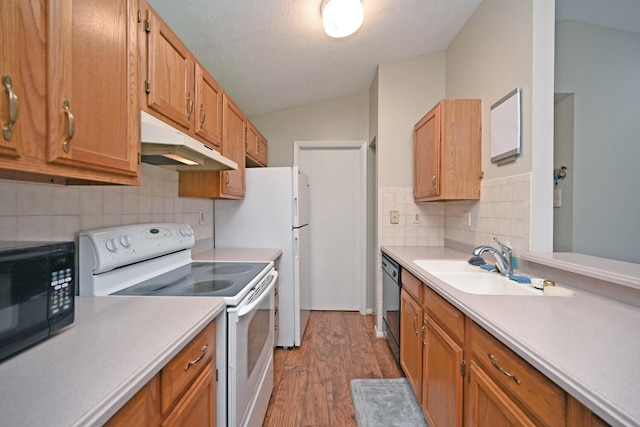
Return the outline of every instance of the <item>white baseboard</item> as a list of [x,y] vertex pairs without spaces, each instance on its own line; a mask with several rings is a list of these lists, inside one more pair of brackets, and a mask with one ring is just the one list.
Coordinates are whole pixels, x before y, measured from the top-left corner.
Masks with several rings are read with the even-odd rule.
[[375,326],[374,327],[376,335],[376,338],[385,338],[386,336],[386,335],[385,331],[380,331],[377,327],[377,325]]

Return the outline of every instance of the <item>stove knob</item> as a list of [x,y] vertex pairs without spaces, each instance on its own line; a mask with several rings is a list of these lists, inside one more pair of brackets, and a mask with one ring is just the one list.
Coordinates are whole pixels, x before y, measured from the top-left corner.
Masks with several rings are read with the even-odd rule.
[[105,243],[106,249],[110,252],[114,252],[118,249],[117,248],[116,240],[112,238],[108,238]]
[[189,237],[193,236],[193,229],[189,227],[189,228],[186,229],[187,233],[187,234]]
[[187,229],[185,228],[181,228],[180,231],[181,236],[186,237],[187,235]]
[[131,245],[131,241],[129,236],[127,235],[122,235],[119,240],[121,245],[126,248],[127,248]]

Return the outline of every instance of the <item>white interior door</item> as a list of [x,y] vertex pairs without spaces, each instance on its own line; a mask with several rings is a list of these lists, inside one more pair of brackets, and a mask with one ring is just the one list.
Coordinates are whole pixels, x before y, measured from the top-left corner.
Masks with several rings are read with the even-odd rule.
[[294,163],[309,177],[310,191],[310,202],[311,282],[310,301],[312,310],[338,310],[366,312],[366,259],[366,143],[362,141],[342,141],[336,142],[306,141],[295,143]]

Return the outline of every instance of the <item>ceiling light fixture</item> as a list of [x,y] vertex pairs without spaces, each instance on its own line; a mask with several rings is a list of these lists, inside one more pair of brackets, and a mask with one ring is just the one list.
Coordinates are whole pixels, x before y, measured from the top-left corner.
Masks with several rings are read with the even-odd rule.
[[323,0],[321,7],[321,12],[324,30],[330,37],[337,38],[342,38],[350,35],[360,28],[363,22],[363,10],[361,0]]

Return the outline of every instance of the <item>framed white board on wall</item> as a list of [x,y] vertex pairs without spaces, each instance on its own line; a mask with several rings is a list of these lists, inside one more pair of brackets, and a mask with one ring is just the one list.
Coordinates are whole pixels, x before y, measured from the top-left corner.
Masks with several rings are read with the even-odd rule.
[[513,161],[521,150],[521,89],[516,88],[491,106],[491,162],[499,165]]

